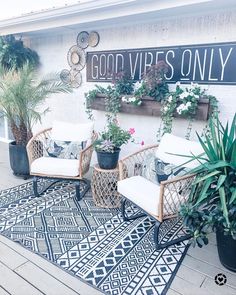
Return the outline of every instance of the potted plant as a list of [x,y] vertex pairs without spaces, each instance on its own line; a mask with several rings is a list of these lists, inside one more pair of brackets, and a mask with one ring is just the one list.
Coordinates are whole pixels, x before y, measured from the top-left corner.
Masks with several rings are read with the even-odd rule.
[[62,92],[70,92],[71,90],[68,85],[63,84],[60,80],[59,75],[53,73],[37,82],[37,73],[35,69],[27,63],[23,67],[16,70],[14,68],[7,70],[2,69],[0,75],[0,109],[2,113],[8,120],[12,134],[15,140],[9,144],[9,154],[11,167],[15,175],[20,175],[25,176],[29,174],[28,160],[26,150],[26,146],[32,135],[32,128],[34,124],[41,121],[41,116],[50,110],[47,108],[41,109],[42,105],[50,94]]
[[133,133],[135,132],[133,128],[132,129],[131,127],[129,131],[124,130],[114,122],[109,122],[106,128],[103,132],[101,132],[99,137],[94,143],[95,150],[97,153],[97,158],[100,168],[105,169],[112,169],[116,168],[118,162],[120,150],[120,147],[124,144],[128,143],[128,142],[131,138]]
[[187,203],[183,205],[180,212],[184,219],[185,224],[193,234],[192,243],[201,247],[208,242],[207,235],[211,230],[216,231],[217,245],[220,261],[227,268],[236,272],[236,180],[236,113],[230,126],[228,122],[225,128],[217,117],[210,122],[209,129],[202,138],[198,135],[199,140],[206,154],[199,156],[192,156],[199,161],[199,166],[195,168],[192,172],[199,174],[192,188],[190,197]]
[[169,93],[165,98],[162,103],[161,112],[161,125],[159,131],[159,137],[163,136],[163,134],[172,132],[172,128],[174,117],[179,116],[188,119],[188,125],[186,135],[186,139],[189,139],[191,134],[192,128],[192,123],[196,117],[199,106],[206,106],[200,111],[205,114],[203,119],[207,120],[211,117],[214,117],[217,112],[218,114],[218,103],[216,97],[207,94],[207,90],[202,88],[201,86],[196,83],[192,83],[189,85],[182,85],[177,81],[175,90]]
[[20,37],[19,41],[12,35],[7,35],[5,36],[0,36],[0,62],[1,66],[5,69],[10,69],[14,68],[17,69],[22,68],[23,65],[27,62],[31,65],[35,67],[39,66],[39,57],[37,53],[33,50],[27,47],[25,47],[23,42]]

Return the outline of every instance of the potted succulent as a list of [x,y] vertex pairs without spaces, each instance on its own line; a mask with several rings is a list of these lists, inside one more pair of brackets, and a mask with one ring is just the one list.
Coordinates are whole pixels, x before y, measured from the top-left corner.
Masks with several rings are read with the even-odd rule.
[[225,128],[219,120],[218,116],[210,121],[209,129],[202,138],[198,136],[200,142],[205,152],[204,155],[196,156],[192,156],[199,161],[199,166],[195,168],[192,172],[198,173],[199,176],[193,185],[190,197],[187,203],[181,209],[180,213],[184,218],[184,222],[193,235],[192,243],[201,247],[208,242],[207,235],[211,230],[216,231],[217,245],[220,261],[227,268],[236,272],[236,181],[236,113],[230,126],[228,122]]
[[100,168],[105,169],[112,169],[116,168],[118,162],[120,150],[120,147],[124,144],[128,143],[132,136],[132,134],[136,131],[132,128],[128,131],[122,129],[117,123],[113,122],[109,122],[106,128],[103,132],[101,132],[99,137],[94,143],[95,150],[97,154],[97,158],[98,162]]
[[42,110],[42,105],[47,97],[53,93],[66,92],[71,92],[70,86],[63,84],[60,80],[59,75],[53,73],[37,82],[37,73],[34,67],[27,63],[17,70],[13,68],[9,69],[1,69],[0,78],[0,109],[2,114],[7,118],[14,140],[13,142],[9,144],[9,149],[10,163],[14,174],[26,177],[29,173],[28,160],[26,150],[26,146],[32,135],[32,128],[34,124],[41,121],[41,116],[45,114],[49,109],[44,107]]

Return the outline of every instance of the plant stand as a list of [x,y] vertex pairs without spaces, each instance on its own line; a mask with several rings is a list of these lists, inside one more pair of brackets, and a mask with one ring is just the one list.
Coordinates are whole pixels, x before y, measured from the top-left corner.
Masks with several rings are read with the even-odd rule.
[[94,165],[93,172],[91,184],[92,195],[96,206],[106,208],[115,208],[120,207],[121,203],[121,196],[117,191],[117,182],[119,178],[119,172],[118,168],[108,170],[106,169],[101,169],[98,165]]

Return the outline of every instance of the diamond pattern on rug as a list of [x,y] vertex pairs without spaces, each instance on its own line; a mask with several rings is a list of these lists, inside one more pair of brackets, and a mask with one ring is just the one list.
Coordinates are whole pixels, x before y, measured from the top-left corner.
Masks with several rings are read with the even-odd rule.
[[[81,201],[76,200],[74,184],[69,181],[64,181],[55,184],[39,197],[34,197],[32,183],[30,182],[20,186],[0,192],[0,232],[7,237],[18,242],[23,246],[43,256],[50,261],[55,263],[75,276],[98,288],[106,294],[144,295],[165,294],[187,250],[187,242],[183,242],[165,249],[156,251],[153,239],[155,221],[149,217],[140,218],[132,221],[124,222],[118,209],[100,208],[96,207],[89,192]],[[181,223],[177,218],[165,222],[160,229],[160,236],[163,242],[167,241],[183,234]],[[39,186],[41,190],[48,185],[47,180],[39,181]],[[135,214],[138,210],[134,206],[130,206],[129,214]],[[80,189],[85,189],[83,184]]]

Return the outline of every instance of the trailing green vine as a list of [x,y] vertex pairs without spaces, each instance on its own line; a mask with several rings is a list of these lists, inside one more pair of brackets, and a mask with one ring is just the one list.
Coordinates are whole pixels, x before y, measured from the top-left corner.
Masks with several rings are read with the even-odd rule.
[[[96,88],[90,91],[86,95],[86,109],[89,119],[93,119],[93,115],[91,107],[94,100],[101,94],[104,96],[106,116],[108,122],[112,122],[116,119],[121,107],[121,103],[125,103],[133,105],[137,107],[142,107],[142,102],[145,96],[150,96],[156,101],[161,103],[161,121],[160,126],[157,132],[157,141],[159,142],[162,136],[166,133],[171,133],[174,119],[176,116],[185,118],[189,121],[185,135],[186,139],[190,139],[193,125],[201,98],[209,99],[210,117],[215,117],[218,113],[218,100],[213,96],[207,94],[207,90],[201,88],[198,84],[194,83],[184,86],[177,83],[174,91],[170,92],[169,91],[168,85],[165,80],[165,75],[168,69],[168,67],[165,62],[161,61],[150,67],[147,71],[142,80],[135,82],[123,71],[113,76],[112,84],[105,88],[97,85]],[[208,127],[208,122],[204,130],[205,131]]]
[[120,98],[120,94],[117,90],[117,89],[109,85],[107,88],[102,87],[98,85],[95,85],[96,88],[92,90],[85,94],[86,100],[85,104],[86,108],[85,110],[90,120],[93,120],[93,113],[91,108],[93,101],[97,98],[98,94],[102,94],[104,98],[105,102],[105,107],[106,115],[108,122],[109,122],[113,121],[116,117],[118,112],[119,112],[121,104]]
[[201,88],[198,84],[193,83],[189,86],[181,87],[180,83],[177,83],[175,91],[171,92],[162,103],[161,112],[161,124],[157,134],[158,142],[165,133],[171,133],[173,124],[174,116],[177,115],[188,119],[188,125],[185,137],[189,140],[191,133],[194,119],[197,111],[198,105],[200,101],[200,98],[207,98],[209,101],[211,111],[210,112],[210,116],[215,116],[218,112],[218,105],[217,100],[214,96],[206,94],[206,90]]

